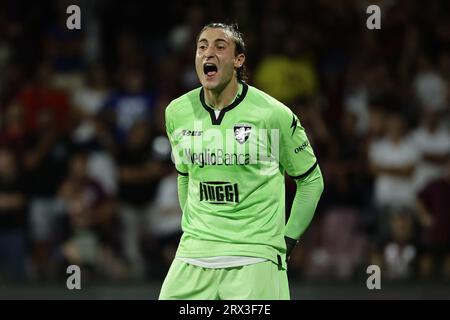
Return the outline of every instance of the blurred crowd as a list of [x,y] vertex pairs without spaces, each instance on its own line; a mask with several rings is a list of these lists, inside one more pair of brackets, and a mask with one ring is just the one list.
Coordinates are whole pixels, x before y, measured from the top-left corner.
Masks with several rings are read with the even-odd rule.
[[[204,24],[214,21],[238,22],[248,47],[249,83],[281,100],[298,114],[317,155],[325,179],[325,190],[313,221],[290,260],[289,274],[294,279],[354,279],[365,274],[367,265],[379,264],[384,278],[391,280],[450,279],[450,2],[443,0],[418,1],[400,0],[292,1],[268,0],[189,1],[72,1],[60,0],[34,2],[0,1],[0,282],[49,281],[64,277],[68,264],[80,264],[90,277],[104,281],[162,279],[174,255],[180,235],[181,211],[178,204],[175,170],[170,159],[170,146],[165,135],[163,112],[169,101],[199,85],[194,68],[195,39]],[[75,2],[81,9],[81,30],[68,30],[66,7]],[[366,9],[372,3],[381,7],[381,30],[368,30]],[[295,183],[287,177],[287,215],[295,192]]]

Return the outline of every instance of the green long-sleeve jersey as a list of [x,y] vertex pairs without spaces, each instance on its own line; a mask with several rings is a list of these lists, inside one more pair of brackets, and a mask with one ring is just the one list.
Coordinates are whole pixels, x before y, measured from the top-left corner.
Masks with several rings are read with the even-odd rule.
[[[178,173],[189,177],[187,196],[183,206],[182,229],[183,233],[177,253],[179,257],[198,258],[216,256],[249,256],[266,258],[285,266],[285,200],[284,173],[299,179],[306,177],[317,168],[317,161],[304,129],[296,115],[287,107],[269,95],[242,82],[242,91],[233,103],[217,113],[205,103],[203,89],[197,88],[172,101],[165,111],[167,133],[172,146],[173,157]],[[318,199],[312,199],[316,205]]]

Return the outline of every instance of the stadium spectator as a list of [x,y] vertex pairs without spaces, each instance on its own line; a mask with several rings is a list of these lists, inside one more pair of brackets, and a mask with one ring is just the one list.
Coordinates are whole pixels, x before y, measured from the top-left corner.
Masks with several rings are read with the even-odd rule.
[[446,106],[447,88],[445,81],[443,78],[426,56],[423,55],[418,58],[418,71],[414,80],[414,88],[419,104],[429,109],[439,111],[443,110]]
[[145,86],[145,75],[142,70],[136,69],[125,69],[119,74],[122,81],[122,89],[112,93],[106,101],[101,113],[102,112],[110,126],[114,137],[119,143],[123,143],[126,139],[130,131],[136,122],[141,120],[152,121],[155,96],[147,90]]
[[107,72],[102,65],[93,65],[87,72],[84,86],[75,90],[72,99],[72,104],[74,108],[74,114],[77,124],[73,134],[74,142],[81,144],[86,144],[95,139],[96,133],[97,117],[101,109],[105,104],[106,100],[110,93],[110,89],[109,85]]
[[179,204],[177,190],[177,174],[174,169],[173,172],[162,179],[159,184],[158,187],[150,216],[149,224],[150,230],[157,242],[158,249],[164,268],[168,268],[173,260],[181,234],[181,219],[182,211]]
[[27,147],[27,134],[24,121],[24,112],[23,107],[18,101],[14,101],[6,107],[4,115],[3,130],[0,131],[0,143],[9,147],[14,152],[17,157],[17,161],[21,159],[25,152]]
[[17,159],[12,151],[4,147],[0,147],[0,281],[6,281],[10,280],[17,281],[22,281],[26,279],[27,247],[27,217],[28,213],[27,208],[28,203],[27,198],[26,189],[20,169],[17,163]]
[[420,119],[420,126],[414,130],[412,135],[415,148],[420,152],[420,158],[415,172],[414,183],[415,190],[422,190],[429,181],[445,174],[445,161],[450,155],[450,134],[447,128],[443,127],[440,117],[441,112],[427,109],[423,109]]
[[411,206],[414,199],[414,191],[412,187],[412,179],[419,155],[418,152],[407,133],[407,129],[405,120],[401,114],[397,112],[389,112],[385,119],[385,137],[374,141],[370,144],[369,157],[370,166],[375,178],[374,202],[377,208]]
[[389,212],[388,219],[388,232],[379,238],[375,244],[375,248],[371,256],[371,263],[377,265],[383,270],[385,270],[385,276],[387,280],[405,280],[412,279],[415,275],[417,267],[418,253],[418,246],[415,234],[413,214],[406,209],[400,208]]
[[449,211],[450,205],[450,158],[448,156],[445,167],[445,173],[441,176],[436,178],[428,183],[423,190],[419,192],[416,203],[417,207],[417,212],[420,224],[422,226],[421,243],[423,247],[423,253],[420,259],[420,274],[425,277],[429,277],[434,274],[444,276],[450,280],[450,215]]
[[127,269],[120,257],[120,245],[117,233],[119,231],[116,217],[115,202],[102,188],[99,183],[89,177],[87,168],[88,156],[83,152],[76,152],[71,159],[69,175],[59,188],[58,196],[63,206],[63,214],[59,220],[59,228],[58,233],[62,243],[61,252],[67,264],[75,264],[97,273],[97,275],[110,277],[115,280],[127,277]]
[[284,42],[285,46],[284,51],[280,53],[267,56],[260,63],[255,73],[255,84],[259,87],[284,103],[291,105],[300,98],[311,97],[315,95],[317,91],[317,74],[314,66],[310,60],[301,49],[300,44],[293,35],[287,35]]
[[144,238],[151,238],[147,225],[148,219],[159,181],[167,172],[166,166],[159,161],[155,156],[152,144],[151,130],[147,121],[138,121],[131,128],[125,143],[118,154],[117,162],[118,166],[120,213],[121,220],[123,224],[122,242],[125,255],[131,268],[132,275],[137,278],[144,277],[146,270],[144,252],[142,251]]
[[49,267],[52,248],[55,245],[53,237],[55,227],[55,220],[61,213],[61,204],[55,196],[58,188],[60,184],[66,175],[68,165],[73,147],[71,141],[66,137],[59,134],[57,128],[56,118],[51,109],[43,109],[36,116],[36,129],[30,132],[27,138],[27,149],[22,159],[27,186],[30,196],[30,230],[33,247],[34,273],[37,278],[51,276],[52,272]]
[[24,107],[26,127],[29,131],[36,129],[39,113],[50,110],[56,115],[56,124],[59,131],[66,131],[69,120],[70,110],[69,99],[66,93],[63,91],[54,87],[54,75],[52,67],[48,63],[44,62],[37,67],[35,82],[31,84],[23,89],[18,95],[18,99]]

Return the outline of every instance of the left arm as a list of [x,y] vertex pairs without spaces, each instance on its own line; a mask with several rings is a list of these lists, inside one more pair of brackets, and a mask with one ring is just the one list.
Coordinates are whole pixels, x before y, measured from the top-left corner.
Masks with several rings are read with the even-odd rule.
[[312,219],[324,188],[323,178],[319,166],[316,164],[311,172],[305,176],[295,179],[296,185],[296,193],[293,202],[289,218],[285,228],[285,237],[287,248],[287,255],[288,257],[298,241],[309,225]]
[[297,185],[290,216],[285,227],[286,255],[288,258],[290,253],[310,223],[313,217],[324,187],[322,175],[314,153],[305,131],[296,115],[287,107],[281,106],[276,114],[280,131],[280,162],[287,174],[294,178]]

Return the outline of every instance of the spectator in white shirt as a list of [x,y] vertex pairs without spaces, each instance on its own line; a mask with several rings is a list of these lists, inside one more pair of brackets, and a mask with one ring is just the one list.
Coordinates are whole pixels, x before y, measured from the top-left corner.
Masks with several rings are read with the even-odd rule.
[[405,121],[400,113],[390,112],[387,116],[385,122],[385,136],[382,138],[371,143],[369,147],[369,160],[371,169],[375,177],[374,196],[375,205],[377,208],[390,207],[413,207],[415,196],[412,184],[414,171],[418,160],[419,155],[418,151],[407,134]]
[[420,190],[429,182],[435,178],[444,175],[444,165],[445,161],[450,154],[450,134],[447,128],[440,125],[440,113],[432,110],[423,109],[421,117],[420,126],[413,133],[413,140],[416,148],[420,153],[420,159],[417,166],[414,178],[414,186],[416,191]]
[[444,79],[440,73],[435,68],[425,56],[423,56],[418,59],[418,71],[414,81],[414,86],[415,94],[421,104],[430,110],[444,110],[446,106],[447,87]]

